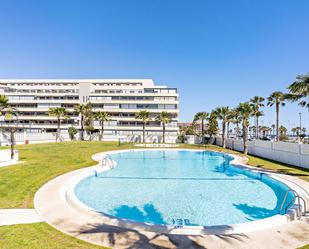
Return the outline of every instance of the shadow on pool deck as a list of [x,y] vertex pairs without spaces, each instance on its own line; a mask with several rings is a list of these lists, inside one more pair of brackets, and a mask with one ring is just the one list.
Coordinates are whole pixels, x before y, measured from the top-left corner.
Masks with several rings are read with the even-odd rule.
[[[180,248],[178,249],[193,248],[200,249],[209,247],[202,240],[209,235],[195,235],[195,236],[163,234],[144,232],[139,231],[134,229],[130,229],[116,226],[104,224],[88,224],[86,227],[76,232],[76,235],[85,235],[87,236],[96,234],[101,243],[112,247],[113,248],[141,248],[145,249],[152,248]],[[245,240],[249,238],[244,234],[232,234],[230,235],[213,235],[215,239],[218,239],[226,243],[231,245],[231,248],[233,248],[233,242],[240,242]],[[229,229],[228,225],[226,229]]]
[[[193,236],[189,235],[177,235],[167,234],[174,229],[173,228],[169,229],[167,227],[166,233],[157,233],[145,230],[139,230],[138,226],[131,225],[133,226],[131,228],[123,227],[120,221],[116,225],[106,224],[87,224],[78,231],[74,231],[75,236],[86,238],[91,237],[95,237],[97,241],[104,245],[114,248],[181,248],[195,248],[199,249],[208,247],[205,243],[205,239],[210,235],[197,235]],[[113,214],[114,215],[121,218],[135,220],[140,222],[157,223],[165,224],[164,220],[160,212],[151,204],[145,204],[142,210],[135,206],[131,206],[123,205],[114,209]],[[229,234],[227,235],[212,235],[216,240],[223,241],[232,247],[236,241],[241,242],[248,238],[245,234]],[[220,226],[220,230],[224,229],[227,231],[231,231],[231,226],[225,225],[227,226]],[[209,228],[205,227],[206,231]]]

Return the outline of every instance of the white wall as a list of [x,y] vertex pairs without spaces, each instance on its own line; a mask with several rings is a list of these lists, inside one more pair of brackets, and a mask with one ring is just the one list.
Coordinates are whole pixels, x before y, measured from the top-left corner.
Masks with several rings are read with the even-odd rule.
[[202,138],[198,136],[192,135],[186,135],[185,138],[185,143],[190,144],[200,144],[202,142]]
[[[309,168],[309,144],[303,144],[284,142],[277,142],[256,140],[254,141],[248,141],[248,150],[249,154],[250,154],[277,161],[288,164],[305,168]],[[243,151],[243,141],[240,139],[226,139],[226,147],[235,150],[239,151]],[[216,143],[217,145],[222,146],[222,138],[217,136]]]

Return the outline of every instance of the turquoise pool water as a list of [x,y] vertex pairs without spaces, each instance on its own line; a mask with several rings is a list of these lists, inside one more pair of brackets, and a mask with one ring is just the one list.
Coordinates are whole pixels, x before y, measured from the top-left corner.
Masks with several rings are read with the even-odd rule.
[[[75,188],[75,193],[78,199],[86,205],[101,212],[114,216],[140,222],[144,222],[156,224],[171,224],[180,219],[189,225],[201,225],[205,226],[216,225],[226,225],[247,222],[272,216],[278,214],[280,205],[288,187],[282,183],[264,175],[262,179],[260,174],[234,167],[229,164],[232,158],[221,153],[205,151],[171,150],[155,150],[139,151],[134,151],[112,154],[112,158],[117,162],[116,168],[100,173],[98,177],[90,176],[79,182]],[[294,197],[290,194],[286,203]]]

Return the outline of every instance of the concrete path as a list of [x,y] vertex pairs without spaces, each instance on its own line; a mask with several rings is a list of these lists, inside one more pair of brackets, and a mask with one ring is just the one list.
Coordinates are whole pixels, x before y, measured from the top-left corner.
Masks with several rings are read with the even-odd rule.
[[87,212],[76,208],[68,203],[64,195],[64,188],[68,181],[83,171],[92,169],[92,167],[71,172],[53,179],[42,187],[36,194],[34,202],[37,212],[48,224],[65,233],[83,240],[96,244],[120,249],[129,248],[211,248],[228,249],[232,248],[245,249],[249,248],[268,249],[278,248],[285,249],[296,248],[309,243],[309,217],[304,217],[300,220],[293,221],[281,226],[265,230],[247,233],[224,235],[199,235],[193,236],[164,234],[140,229],[138,226],[129,228],[119,224],[115,225],[116,221],[112,222],[99,214],[94,212]]
[[36,212],[35,209],[0,209],[0,226],[8,225],[21,224],[25,224],[32,223],[41,222],[43,221]]
[[0,161],[0,168],[3,167],[5,167],[18,164],[23,163],[22,161],[17,161],[13,160],[15,161]]

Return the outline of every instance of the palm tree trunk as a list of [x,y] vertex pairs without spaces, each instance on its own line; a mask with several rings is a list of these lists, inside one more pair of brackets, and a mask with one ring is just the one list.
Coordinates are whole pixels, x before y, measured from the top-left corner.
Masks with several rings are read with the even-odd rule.
[[143,143],[145,143],[145,122],[143,122]]
[[165,123],[163,121],[163,143],[165,143]]
[[223,144],[222,143],[223,148],[226,148],[225,133],[226,124],[223,120],[222,125],[222,142]]
[[248,129],[246,124],[244,123],[246,122],[244,119],[243,124],[243,143],[244,149],[244,153],[246,156],[248,152],[247,143]]
[[11,145],[10,143],[11,155],[11,159],[14,159],[14,142],[15,144],[14,133],[13,128],[11,128],[10,133],[10,139]]
[[104,121],[101,121],[101,141],[103,141],[104,131]]
[[56,141],[57,143],[60,138],[60,118],[58,118],[57,121],[57,130],[56,137]]
[[279,103],[276,103],[276,141],[279,141]]
[[[309,96],[308,99],[308,104],[307,102],[308,108],[307,107],[308,110],[308,124],[309,122]],[[307,132],[308,134],[308,139],[309,139],[309,124],[307,130],[308,128]],[[309,141],[309,140],[308,140],[308,141]]]
[[236,122],[236,139],[239,135],[239,124],[240,123]]
[[227,138],[229,138],[229,130],[230,122],[227,122]]
[[204,143],[204,121],[202,118],[202,124],[201,122],[202,126],[202,143]]
[[81,113],[81,125],[80,140],[83,141],[84,139],[84,117]]
[[259,132],[260,134],[259,127],[259,121],[257,116],[256,118],[256,139],[259,139],[259,134],[260,136]]

